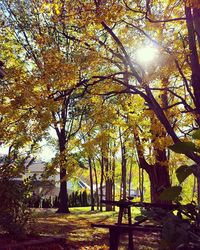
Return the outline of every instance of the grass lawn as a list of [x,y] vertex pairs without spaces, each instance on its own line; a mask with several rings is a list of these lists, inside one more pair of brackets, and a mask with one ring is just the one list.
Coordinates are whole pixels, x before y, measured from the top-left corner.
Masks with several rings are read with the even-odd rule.
[[[104,229],[96,229],[91,227],[91,223],[115,223],[117,219],[118,212],[106,212],[90,211],[90,207],[82,207],[78,208],[70,208],[70,214],[56,214],[54,209],[35,209],[34,212],[35,223],[34,226],[34,230],[37,234],[60,237],[65,237],[67,245],[69,250],[88,249],[108,249],[109,243],[109,234],[108,230]],[[151,234],[145,234],[137,233],[137,236],[134,241],[135,243],[136,249],[158,249],[158,239],[155,235]],[[122,247],[119,249],[127,249],[127,239],[123,235],[120,239],[120,243],[122,240]],[[135,215],[139,211],[134,211]]]

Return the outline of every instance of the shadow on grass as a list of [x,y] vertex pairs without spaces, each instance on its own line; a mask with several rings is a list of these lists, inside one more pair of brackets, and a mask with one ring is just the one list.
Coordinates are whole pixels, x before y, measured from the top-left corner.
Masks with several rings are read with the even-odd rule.
[[[90,249],[108,249],[109,241],[109,231],[106,229],[102,229],[100,228],[96,229],[91,227],[91,223],[106,223],[114,224],[117,220],[117,212],[109,212],[89,211],[89,209],[81,211],[81,208],[77,208],[75,209],[71,209],[71,214],[55,214],[56,209],[36,210],[35,213],[35,232],[44,235],[49,235],[54,236],[61,237],[65,238],[69,250],[74,250],[79,249],[83,250]],[[147,234],[135,233],[134,238],[135,249],[158,249],[158,236],[151,234]],[[120,249],[127,249],[127,243],[128,241],[127,236],[123,235],[120,239],[121,246]]]

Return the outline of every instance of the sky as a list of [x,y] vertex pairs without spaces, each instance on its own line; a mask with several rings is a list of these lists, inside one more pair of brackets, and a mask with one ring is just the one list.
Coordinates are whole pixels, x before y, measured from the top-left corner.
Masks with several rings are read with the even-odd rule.
[[[37,158],[37,160],[41,160],[45,162],[50,162],[53,157],[55,156],[56,152],[56,148],[52,145],[49,144],[47,140],[43,139],[39,144],[39,148],[36,154]],[[0,146],[0,155],[4,155],[8,154],[9,147],[4,146]],[[56,138],[56,135],[54,129],[49,129],[49,134],[50,134],[52,138]]]
[[[50,162],[53,157],[55,156],[56,152],[57,151],[53,149],[53,147],[48,145],[47,142],[48,141],[43,140],[40,145],[42,147],[38,150],[37,155],[37,159],[40,160],[44,161],[45,162]],[[10,148],[3,146],[5,147],[0,147],[0,155],[7,155],[8,153],[8,149]]]
[[38,153],[38,157],[43,161],[48,162],[50,162],[53,157],[54,157],[56,153],[56,149],[53,148],[53,146],[49,146],[47,141],[45,140],[44,139],[41,143],[41,149]]

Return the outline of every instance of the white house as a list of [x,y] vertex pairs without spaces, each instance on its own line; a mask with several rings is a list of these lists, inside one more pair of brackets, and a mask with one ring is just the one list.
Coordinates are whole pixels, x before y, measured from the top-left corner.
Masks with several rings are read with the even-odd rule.
[[[44,181],[41,177],[45,170],[45,167],[46,163],[42,161],[36,161],[32,163],[27,167],[26,167],[24,176],[22,176],[22,178],[26,178],[30,176],[35,176],[38,182],[37,181],[37,186],[35,192],[39,195],[45,198],[48,197],[54,197],[59,195],[60,185],[60,179],[59,172],[53,176],[49,177],[47,181]],[[90,189],[89,185],[79,178],[77,177],[73,177],[73,181],[71,180],[67,181],[67,188],[68,194],[70,194],[74,191],[85,189]]]

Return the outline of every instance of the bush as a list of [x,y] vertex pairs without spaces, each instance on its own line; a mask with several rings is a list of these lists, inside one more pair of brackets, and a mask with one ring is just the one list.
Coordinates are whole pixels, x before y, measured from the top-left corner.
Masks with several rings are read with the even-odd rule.
[[5,177],[0,179],[0,198],[1,202],[0,207],[0,225],[3,230],[11,235],[15,238],[19,238],[23,237],[26,232],[27,228],[27,223],[30,218],[29,200],[31,195],[31,187],[30,180],[24,182],[11,179]]
[[156,208],[149,210],[142,210],[142,216],[139,216],[138,219],[146,218],[151,219],[157,223],[161,224],[163,226],[161,236],[161,244],[159,249],[169,250],[172,249],[182,249],[180,250],[189,249],[200,249],[200,241],[199,214],[198,207],[194,204],[191,203],[186,205],[177,204],[177,211],[175,212],[168,210],[160,208]]
[[53,202],[53,208],[58,208],[59,206],[59,200],[58,196],[56,196]]
[[72,207],[88,206],[89,205],[88,202],[88,198],[89,198],[86,191],[85,190],[81,192],[75,191],[77,192],[72,192],[69,196],[68,202],[69,200],[69,206]]
[[51,197],[47,198],[42,200],[42,208],[52,208],[51,199]]

